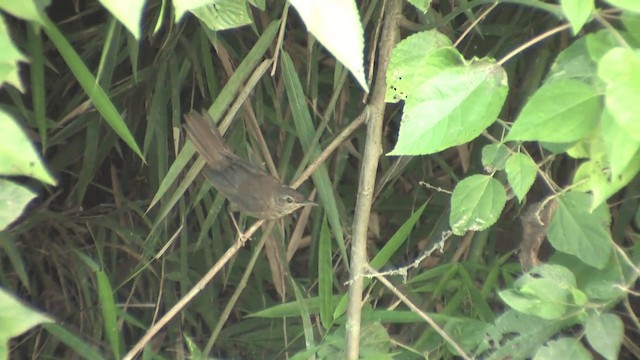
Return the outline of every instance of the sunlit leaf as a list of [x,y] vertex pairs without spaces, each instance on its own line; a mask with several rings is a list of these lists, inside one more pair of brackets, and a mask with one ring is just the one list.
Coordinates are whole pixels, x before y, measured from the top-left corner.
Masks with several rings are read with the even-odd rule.
[[410,155],[431,154],[473,140],[495,121],[503,105],[507,94],[506,75],[503,68],[486,60],[480,60],[463,67],[448,68],[431,78],[418,88],[406,100],[398,141],[390,155]]
[[524,141],[532,140],[563,143],[579,140],[590,132],[596,126],[602,110],[601,101],[599,95],[591,85],[575,80],[568,79],[549,82],[542,86],[529,100],[516,120],[505,141],[519,140]]
[[325,47],[351,72],[362,88],[368,91],[364,70],[364,33],[355,0],[289,0],[305,23],[307,30],[315,36],[321,44]]
[[55,185],[56,182],[46,169],[41,160],[33,145],[24,132],[10,115],[0,109],[0,175],[7,175],[12,176],[19,175],[32,177],[42,181],[48,184]]

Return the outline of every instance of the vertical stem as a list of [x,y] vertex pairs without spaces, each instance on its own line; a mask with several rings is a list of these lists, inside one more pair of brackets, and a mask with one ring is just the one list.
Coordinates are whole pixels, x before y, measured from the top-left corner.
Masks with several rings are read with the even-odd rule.
[[353,227],[349,297],[347,312],[346,334],[346,359],[359,359],[361,310],[363,286],[363,276],[367,265],[366,250],[368,224],[372,202],[379,157],[382,153],[381,139],[385,106],[386,80],[386,72],[392,50],[396,40],[396,20],[401,11],[403,2],[399,0],[387,0],[384,5],[383,28],[380,43],[377,67],[371,100],[367,107],[368,115],[366,142],[361,172]]

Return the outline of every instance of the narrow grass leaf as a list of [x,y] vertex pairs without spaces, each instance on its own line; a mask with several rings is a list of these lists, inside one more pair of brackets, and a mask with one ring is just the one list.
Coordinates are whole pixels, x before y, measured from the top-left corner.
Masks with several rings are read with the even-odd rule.
[[333,272],[331,239],[326,216],[324,216],[319,237],[318,260],[318,295],[320,302],[320,316],[323,327],[328,330],[333,325],[333,303],[332,299],[333,293],[333,280],[334,276]]
[[29,54],[30,64],[29,68],[30,74],[32,103],[35,121],[37,125],[43,154],[47,152],[47,127],[45,111],[46,106],[45,93],[44,64],[45,60],[44,58],[43,45],[40,30],[34,25],[30,23],[27,27],[27,45]]
[[289,277],[295,295],[296,301],[298,305],[299,315],[301,319],[304,331],[305,342],[306,348],[313,348],[315,345],[314,332],[314,328],[311,322],[310,312],[306,304],[304,296],[300,289],[298,285],[293,278]]
[[129,130],[120,114],[111,101],[108,95],[98,83],[79,55],[56,26],[50,19],[43,17],[43,28],[62,56],[79,83],[87,94],[95,107],[111,127],[130,148],[144,161],[142,154],[133,136]]
[[117,319],[117,311],[114,298],[115,294],[107,274],[103,271],[96,272],[98,288],[98,295],[103,318],[106,337],[111,347],[114,358],[121,358],[120,332],[118,328]]
[[[320,155],[320,150],[312,142],[315,132],[300,80],[296,72],[291,57],[285,52],[282,53],[282,66],[286,90],[298,136],[305,150],[313,149],[312,157],[314,158]],[[342,228],[332,183],[329,176],[327,168],[325,164],[321,164],[312,175],[322,203],[323,209],[327,215],[332,230],[345,260],[347,259]]]
[[61,342],[66,345],[77,353],[77,355],[84,359],[93,360],[101,360],[110,358],[102,355],[89,345],[89,342],[74,334],[61,325],[54,323],[44,324],[43,327],[52,335]]

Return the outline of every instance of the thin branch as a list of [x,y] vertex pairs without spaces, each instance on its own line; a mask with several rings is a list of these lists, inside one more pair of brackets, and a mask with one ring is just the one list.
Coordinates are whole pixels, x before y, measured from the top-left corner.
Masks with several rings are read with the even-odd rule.
[[347,309],[346,334],[346,350],[345,359],[359,359],[360,331],[362,296],[364,282],[362,275],[366,270],[367,263],[366,252],[367,234],[369,219],[372,203],[379,158],[382,153],[381,140],[385,106],[386,80],[386,72],[390,57],[397,38],[397,27],[396,20],[401,12],[403,1],[388,0],[384,5],[383,27],[375,81],[370,103],[367,107],[367,119],[368,123],[365,148],[358,189],[358,194],[354,218],[350,276],[351,283],[348,294],[349,298]]

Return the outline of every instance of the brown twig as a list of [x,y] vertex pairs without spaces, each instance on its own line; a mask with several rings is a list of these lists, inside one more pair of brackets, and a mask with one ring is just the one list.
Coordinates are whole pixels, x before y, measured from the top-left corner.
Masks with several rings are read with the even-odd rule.
[[361,275],[366,271],[367,261],[366,254],[367,232],[379,159],[382,152],[381,140],[385,106],[386,78],[386,71],[397,36],[396,18],[401,13],[402,1],[386,1],[383,8],[386,14],[382,18],[384,22],[382,32],[376,77],[370,103],[367,110],[368,114],[367,119],[368,123],[365,148],[358,189],[358,194],[354,218],[350,276],[351,284],[349,288],[348,297],[346,332],[346,359],[359,359],[361,310],[364,281]]

